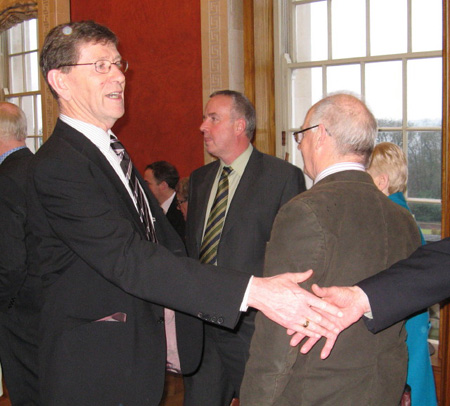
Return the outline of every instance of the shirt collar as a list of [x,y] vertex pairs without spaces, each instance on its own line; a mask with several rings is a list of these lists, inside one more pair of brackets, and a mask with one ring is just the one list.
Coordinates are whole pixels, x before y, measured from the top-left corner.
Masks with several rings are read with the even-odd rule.
[[253,151],[253,147],[251,143],[250,143],[246,150],[239,156],[229,165],[226,165],[221,159],[220,162],[220,167],[218,173],[220,177],[220,175],[224,166],[231,166],[233,170],[233,172],[235,172],[241,177],[243,174],[245,170],[247,164]]
[[354,162],[342,162],[330,166],[328,167],[318,174],[314,181],[314,184],[318,183],[319,181],[332,174],[344,171],[352,170],[363,171],[365,172],[365,168],[363,164]]
[[10,155],[17,151],[25,148],[28,148],[24,145],[12,149],[6,152],[1,155],[0,156],[0,164],[2,164],[5,159]]
[[168,214],[167,213],[176,195],[176,192],[173,192],[173,193],[167,200],[163,202],[160,206],[163,210],[164,214]]
[[113,134],[111,130],[106,131],[92,124],[87,123],[77,119],[61,114],[60,115],[59,119],[72,127],[81,133],[87,138],[103,152],[109,151],[110,147],[110,135]]

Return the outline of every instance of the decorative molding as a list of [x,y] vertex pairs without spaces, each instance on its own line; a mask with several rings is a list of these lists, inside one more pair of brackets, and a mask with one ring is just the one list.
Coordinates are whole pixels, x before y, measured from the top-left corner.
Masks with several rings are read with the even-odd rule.
[[[71,21],[70,20],[70,0],[38,0],[38,16],[39,38],[39,49],[42,49],[45,37],[52,28],[59,24]],[[40,76],[41,95],[43,122],[43,137],[44,143],[48,138],[53,130],[53,129],[59,114],[58,105],[41,74]]]
[[[229,84],[228,51],[228,0],[201,0],[201,27],[202,49],[202,71],[203,105],[205,105],[211,93],[217,90],[228,88]],[[213,159],[205,150],[205,163],[211,162]]]

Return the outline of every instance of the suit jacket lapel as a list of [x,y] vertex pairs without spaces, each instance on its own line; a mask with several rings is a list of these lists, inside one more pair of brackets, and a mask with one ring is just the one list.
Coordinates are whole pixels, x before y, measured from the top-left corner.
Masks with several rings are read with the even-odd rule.
[[127,190],[115,171],[107,160],[97,147],[86,137],[72,127],[63,122],[58,119],[54,132],[51,136],[56,136],[60,137],[70,144],[73,148],[77,150],[99,168],[104,175],[109,179],[116,189],[118,193],[131,215],[137,227],[144,236],[145,230],[133,201],[130,196]]
[[262,154],[254,148],[239,183],[227,212],[223,230],[222,231],[221,239],[224,238],[229,231],[243,214],[243,208],[248,207],[248,197],[255,194],[254,189],[257,185],[255,180],[258,176],[259,169],[261,166]]
[[207,207],[212,187],[218,170],[220,165],[220,161],[215,161],[210,167],[203,180],[198,184],[197,189],[197,202],[198,202],[195,215],[195,240],[197,244],[197,250],[199,254],[202,241],[203,232],[204,226],[206,219],[206,215]]

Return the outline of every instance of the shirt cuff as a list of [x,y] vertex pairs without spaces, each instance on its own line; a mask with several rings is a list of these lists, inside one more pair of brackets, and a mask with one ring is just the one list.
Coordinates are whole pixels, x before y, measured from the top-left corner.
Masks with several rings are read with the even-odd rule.
[[246,312],[248,309],[248,298],[250,293],[250,289],[253,278],[253,274],[250,278],[250,279],[245,292],[242,303],[241,302],[240,311],[242,312]]

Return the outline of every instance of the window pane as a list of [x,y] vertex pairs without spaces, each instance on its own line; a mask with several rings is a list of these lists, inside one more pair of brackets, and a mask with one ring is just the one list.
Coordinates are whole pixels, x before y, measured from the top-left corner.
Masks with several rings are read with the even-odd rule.
[[296,18],[295,31],[296,49],[297,61],[301,61],[324,60],[328,58],[328,53],[327,49],[328,45],[327,29],[323,27],[327,27],[327,6],[326,2],[314,2],[316,3],[302,4],[295,6],[295,20]]
[[22,55],[17,55],[19,56],[14,56],[10,58],[10,93],[19,93],[24,91],[23,84],[23,60]]
[[43,136],[43,130],[42,115],[42,111],[41,96],[39,93],[36,98],[37,121],[37,132],[36,134],[41,137]]
[[399,61],[385,62],[370,63],[366,64],[366,101],[369,107],[377,119],[379,127],[398,127],[402,125],[402,63]]
[[370,49],[371,55],[376,55],[402,53],[407,51],[407,0],[377,0],[370,2]]
[[23,96],[25,97],[21,97],[21,107],[25,114],[27,119],[27,134],[30,135],[35,135],[34,114],[34,97],[32,96]]
[[443,38],[442,33],[442,23],[436,23],[436,21],[442,22],[442,0],[412,0],[412,48],[413,52],[424,51],[441,50]]
[[37,50],[38,46],[37,35],[37,21],[38,20],[34,19],[33,20],[29,20],[24,23],[24,51],[26,51]]
[[337,59],[351,57],[366,56],[366,26],[365,1],[357,0],[332,0],[332,58]]
[[348,65],[332,66],[327,69],[327,93],[330,93],[340,91],[345,91],[355,93],[360,96],[361,92],[361,86],[360,65]]
[[292,73],[292,128],[300,128],[303,123],[303,121],[308,110],[314,103],[321,99],[323,95],[322,86],[322,68],[306,68],[304,69],[295,69]]
[[15,26],[8,30],[8,52],[9,54],[13,54],[21,52],[23,52],[23,48],[22,43],[23,45],[22,36],[22,24],[19,24]]
[[38,59],[37,52],[33,52],[25,55],[25,71],[26,75],[25,79],[25,83],[26,89],[24,90],[28,92],[33,91],[39,91],[39,72]]
[[400,131],[379,131],[376,140],[376,144],[383,142],[390,142],[395,144],[401,147],[403,147],[403,139],[402,132]]
[[437,241],[441,239],[441,211],[442,209],[441,204],[433,204],[413,202],[407,202],[413,213],[415,218],[421,229],[423,234],[426,241]]
[[441,126],[442,120],[442,58],[431,58],[427,59],[408,60],[407,79],[408,84],[407,89],[407,118],[408,126]]
[[408,190],[408,198],[424,198],[441,199],[441,131],[413,131],[408,133],[408,169],[409,173]]

